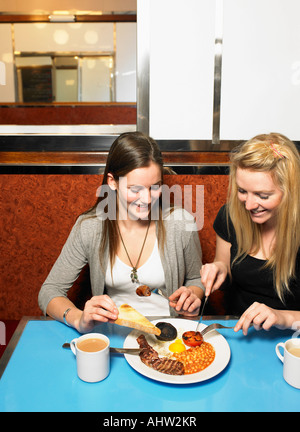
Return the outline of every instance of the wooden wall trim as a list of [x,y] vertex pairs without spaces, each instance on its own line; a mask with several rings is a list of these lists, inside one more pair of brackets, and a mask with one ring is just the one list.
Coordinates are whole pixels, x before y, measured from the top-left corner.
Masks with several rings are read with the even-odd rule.
[[163,159],[165,163],[176,165],[188,165],[186,164],[195,165],[229,165],[229,152],[214,152],[188,151],[184,152],[176,151],[177,152],[171,151],[173,152],[162,152]]
[[[92,15],[84,14],[75,15],[75,22],[136,22],[136,14],[116,14],[114,15],[110,14],[102,15],[90,14]],[[42,22],[50,22],[48,16],[52,14],[35,15],[31,14],[8,15],[0,15],[0,23],[19,23]]]
[[130,103],[105,103],[93,104],[81,103],[59,104],[0,104],[0,124],[7,125],[76,125],[89,124],[98,125],[105,124],[103,125],[111,124],[116,125],[123,124],[136,124],[137,111],[136,104]]
[[[15,152],[0,152],[0,165],[74,165],[78,164],[83,165],[105,165],[108,152],[103,151],[93,152],[74,151],[64,152]],[[162,152],[163,157],[165,164],[172,165],[227,165],[229,164],[229,154],[226,152]]]

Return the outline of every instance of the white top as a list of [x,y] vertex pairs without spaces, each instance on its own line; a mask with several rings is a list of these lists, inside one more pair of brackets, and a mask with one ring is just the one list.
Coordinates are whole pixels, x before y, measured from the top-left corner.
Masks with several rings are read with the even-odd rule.
[[[136,294],[136,288],[140,285],[131,282],[130,274],[132,270],[130,266],[126,264],[117,256],[113,267],[112,273],[110,263],[108,263],[105,279],[106,293],[115,303],[117,307],[124,303],[128,304],[144,315],[151,316],[170,316],[169,304],[168,300],[160,295],[152,292],[150,297],[141,297]],[[153,250],[149,258],[137,271],[138,279],[141,285],[147,285],[151,288],[161,289],[165,287],[165,277],[158,248],[158,242],[156,241]]]
[[[109,245],[107,241],[101,259],[101,264],[99,260],[99,250],[104,228],[103,220],[95,213],[80,216],[73,227],[61,252],[40,290],[38,298],[39,305],[46,316],[49,302],[55,297],[67,297],[68,292],[84,266],[88,263],[90,271],[90,283],[93,296],[103,295],[105,291],[105,275],[109,260]],[[201,282],[200,273],[202,259],[201,248],[197,227],[192,216],[183,209],[176,208],[169,216],[165,217],[166,210],[163,216],[166,236],[163,253],[160,254],[165,280],[165,288],[164,293],[169,296],[182,286],[196,286],[204,288]],[[174,308],[169,307],[168,315],[174,316],[178,315]],[[153,276],[158,272],[157,268],[153,268]],[[155,297],[149,296],[146,301],[151,301]],[[156,235],[158,235],[158,225],[156,221]]]

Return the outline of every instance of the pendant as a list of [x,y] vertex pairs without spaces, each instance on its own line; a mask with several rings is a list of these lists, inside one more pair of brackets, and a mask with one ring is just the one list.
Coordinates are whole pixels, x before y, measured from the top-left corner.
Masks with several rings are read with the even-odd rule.
[[137,269],[133,267],[130,275],[132,283],[134,283],[138,282],[138,280]]

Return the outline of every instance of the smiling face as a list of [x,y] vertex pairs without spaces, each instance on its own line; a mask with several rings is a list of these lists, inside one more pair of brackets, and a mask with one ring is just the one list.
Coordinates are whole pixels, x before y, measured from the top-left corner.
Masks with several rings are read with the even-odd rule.
[[115,181],[112,175],[108,175],[109,184],[112,189],[116,189],[118,194],[119,218],[124,220],[128,218],[133,220],[142,219],[147,219],[151,208],[158,199],[161,193],[162,178],[160,166],[153,162],[152,161],[149,166],[136,169],[131,171],[125,176],[120,178],[119,181]]
[[252,221],[259,224],[267,224],[271,226],[276,223],[276,216],[278,207],[281,202],[283,193],[275,183],[270,173],[238,168],[236,172],[236,179],[238,198],[244,205],[246,210],[249,211]]

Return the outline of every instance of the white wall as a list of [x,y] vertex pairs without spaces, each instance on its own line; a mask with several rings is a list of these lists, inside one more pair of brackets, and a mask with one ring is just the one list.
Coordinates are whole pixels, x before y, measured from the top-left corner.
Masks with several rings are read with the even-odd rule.
[[158,139],[211,139],[212,133],[214,62],[214,32],[215,0],[208,0],[150,0],[150,100],[149,131],[150,135]]
[[90,57],[82,60],[82,70],[81,74],[82,90],[82,102],[96,102],[100,100],[104,102],[110,102],[110,79],[109,58],[97,58],[97,59]]
[[[217,21],[223,25],[222,73],[221,78],[220,140],[233,140],[248,139],[259,133],[280,132],[295,140],[300,140],[300,0],[148,0],[150,11],[150,68],[149,133],[157,139],[212,139],[215,29]],[[139,4],[147,0],[138,0],[138,21],[139,19]],[[221,11],[221,17],[217,14]]]
[[58,51],[62,52],[76,52],[81,51],[88,52],[99,51],[112,52],[114,48],[113,35],[113,23],[37,23],[35,24],[29,23],[14,24],[15,38],[15,47],[16,51],[25,52],[54,52]]
[[224,0],[224,29],[223,52],[221,106],[221,139],[247,139],[259,133],[278,132],[285,134],[292,140],[300,140],[300,26],[299,22],[300,12],[300,0]]
[[136,23],[117,23],[116,26],[116,102],[136,102]]
[[13,54],[11,32],[11,24],[2,24],[0,27],[0,102],[14,102],[15,100],[14,72],[13,61]]

